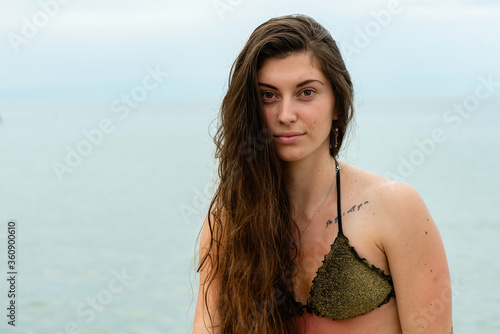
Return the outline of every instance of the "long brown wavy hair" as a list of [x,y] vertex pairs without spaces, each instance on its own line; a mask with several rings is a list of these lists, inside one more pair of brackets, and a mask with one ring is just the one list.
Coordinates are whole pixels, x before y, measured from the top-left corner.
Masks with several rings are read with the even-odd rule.
[[[292,278],[296,271],[294,262],[299,249],[289,247],[294,235],[300,237],[300,232],[292,217],[292,206],[287,192],[284,165],[276,153],[261,114],[261,98],[258,87],[257,74],[265,60],[274,57],[283,58],[291,54],[309,52],[326,77],[330,79],[334,91],[336,111],[338,118],[334,125],[339,131],[337,148],[331,149],[331,155],[336,157],[340,148],[354,109],[352,83],[337,45],[327,30],[313,19],[303,15],[291,15],[271,19],[256,28],[232,66],[226,94],[221,105],[217,131],[213,139],[216,146],[216,157],[219,162],[218,172],[219,183],[209,208],[208,225],[211,237],[208,251],[200,255],[198,272],[206,265],[207,275],[204,283],[209,287],[217,279],[217,310],[219,322],[215,325],[209,309],[212,326],[219,333],[296,333],[294,321],[298,311],[294,298]],[[207,302],[207,288],[203,297]]]

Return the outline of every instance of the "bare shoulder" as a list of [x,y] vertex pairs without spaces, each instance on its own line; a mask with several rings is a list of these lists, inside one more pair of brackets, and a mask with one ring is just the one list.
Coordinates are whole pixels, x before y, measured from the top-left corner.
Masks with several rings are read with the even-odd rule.
[[215,223],[215,217],[209,213],[203,224],[201,231],[199,246],[199,258],[200,262],[198,266],[198,270],[200,274],[200,282],[193,326],[193,333],[218,333],[213,327],[213,324],[218,322],[219,319],[216,306],[217,302],[219,287],[219,281],[213,278],[213,272],[212,274],[213,265],[212,261],[216,261],[217,256],[214,245],[214,235],[218,229]]
[[344,173],[343,180],[355,194],[362,194],[369,198],[373,199],[377,204],[377,211],[385,215],[397,216],[402,215],[409,215],[428,212],[423,199],[414,187],[406,183],[398,182],[388,179],[382,176],[349,164],[341,162],[340,166]]
[[[216,219],[214,213],[209,213],[205,219],[202,226],[199,236],[199,254],[198,252],[199,259],[203,259],[208,253],[207,260],[212,261],[214,257],[217,250],[220,252],[222,251],[221,243],[219,234],[221,229],[220,226],[224,218],[219,216]],[[206,265],[211,265],[207,263]]]
[[[354,196],[360,193],[370,200],[371,210],[369,214],[377,228],[374,234],[377,244],[385,255],[387,263],[394,285],[398,311],[403,333],[449,333],[452,326],[452,311],[451,288],[449,272],[445,251],[438,229],[422,198],[415,188],[408,184],[390,180],[378,175],[347,164],[342,164],[346,172],[343,177]],[[429,318],[424,314],[432,314]]]
[[[347,195],[352,198],[357,198],[361,197],[369,201],[371,209],[369,218],[371,222],[376,228],[375,232],[373,236],[381,249],[387,250],[389,244],[405,238],[417,235],[426,235],[426,233],[431,233],[439,238],[439,233],[435,223],[423,199],[415,188],[407,183],[397,182],[374,173],[342,162],[341,167],[344,171],[344,175],[341,180],[341,183],[346,185]],[[350,199],[346,198],[348,204]]]
[[347,163],[339,161],[341,172],[342,183],[346,182],[350,187],[356,187],[358,191],[360,190],[365,191],[369,190],[371,191],[375,190],[379,187],[386,186],[394,182],[382,176],[369,171]]

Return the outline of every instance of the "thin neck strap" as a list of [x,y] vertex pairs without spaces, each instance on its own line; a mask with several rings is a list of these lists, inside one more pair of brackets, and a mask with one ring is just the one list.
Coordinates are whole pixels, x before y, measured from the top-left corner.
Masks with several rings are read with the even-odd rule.
[[342,227],[342,215],[341,206],[340,187],[340,167],[336,159],[334,157],[336,168],[336,177],[337,199],[337,203],[338,223],[338,229],[339,233],[343,234]]

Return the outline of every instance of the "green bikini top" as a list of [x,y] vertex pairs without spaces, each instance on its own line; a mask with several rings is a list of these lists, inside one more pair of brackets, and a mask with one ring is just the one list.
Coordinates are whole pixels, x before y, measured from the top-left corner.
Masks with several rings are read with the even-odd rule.
[[325,255],[324,261],[313,280],[309,298],[305,306],[298,302],[299,314],[303,314],[303,310],[336,320],[343,320],[364,314],[388,302],[395,294],[391,276],[386,274],[380,269],[370,264],[364,259],[360,258],[342,231],[342,213],[340,203],[340,167],[335,159],[336,169],[338,228],[338,234],[329,253]]

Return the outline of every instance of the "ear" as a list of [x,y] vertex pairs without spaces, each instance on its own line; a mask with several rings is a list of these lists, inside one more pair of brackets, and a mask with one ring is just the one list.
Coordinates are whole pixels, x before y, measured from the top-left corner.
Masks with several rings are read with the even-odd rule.
[[332,112],[333,115],[332,120],[333,122],[338,121],[339,117],[338,118],[338,114],[335,108]]
[[337,100],[334,93],[334,100],[332,114],[332,120],[334,121],[338,121],[339,117],[339,114],[337,106]]

